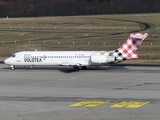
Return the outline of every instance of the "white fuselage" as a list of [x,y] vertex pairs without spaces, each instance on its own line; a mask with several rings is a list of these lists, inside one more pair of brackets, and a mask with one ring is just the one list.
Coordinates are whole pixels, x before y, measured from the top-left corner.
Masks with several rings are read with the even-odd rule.
[[[55,65],[78,66],[82,66],[99,65],[106,65],[111,62],[107,62],[99,61],[92,60],[93,58],[93,54],[94,56],[96,55],[101,56],[107,59],[107,57],[109,53],[106,51],[99,51],[101,52],[93,51],[25,51],[21,52],[18,52],[13,55],[5,60],[5,64],[16,66],[21,65],[25,66],[30,65],[34,66],[35,65]],[[95,56],[94,59],[96,59]],[[114,56],[113,60],[115,58]],[[114,61],[110,61],[112,62]]]

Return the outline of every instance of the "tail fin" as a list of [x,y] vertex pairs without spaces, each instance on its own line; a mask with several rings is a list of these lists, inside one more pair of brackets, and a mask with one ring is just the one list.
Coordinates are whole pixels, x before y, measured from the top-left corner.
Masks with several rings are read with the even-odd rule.
[[135,58],[138,58],[138,55],[136,54],[135,53],[145,38],[147,38],[148,34],[149,33],[134,33],[130,34],[130,35],[127,40],[120,48],[115,51],[116,56],[117,60],[118,60],[118,59],[123,61],[123,60]]

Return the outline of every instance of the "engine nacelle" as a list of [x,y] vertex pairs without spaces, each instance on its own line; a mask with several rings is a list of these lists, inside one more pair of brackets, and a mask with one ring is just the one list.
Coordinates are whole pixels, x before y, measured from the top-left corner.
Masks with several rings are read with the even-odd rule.
[[114,56],[98,55],[92,55],[91,58],[91,62],[96,63],[111,63],[116,61],[116,57]]

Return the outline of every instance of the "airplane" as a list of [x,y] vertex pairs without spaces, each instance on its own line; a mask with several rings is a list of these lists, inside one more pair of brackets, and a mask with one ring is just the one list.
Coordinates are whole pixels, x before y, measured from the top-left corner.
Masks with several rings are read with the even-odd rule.
[[51,66],[49,65],[56,66],[71,66],[73,67],[75,71],[79,71],[80,69],[84,70],[87,69],[87,66],[105,66],[131,59],[138,58],[138,54],[135,54],[135,53],[143,41],[144,39],[148,37],[148,33],[131,33],[128,38],[126,42],[119,47],[118,49],[110,51],[36,51],[38,50],[32,51],[24,51],[18,52],[14,54],[10,57],[5,60],[4,63],[10,66],[13,71],[15,68],[15,66],[31,66],[31,67],[40,65],[41,66],[45,65],[46,66]]

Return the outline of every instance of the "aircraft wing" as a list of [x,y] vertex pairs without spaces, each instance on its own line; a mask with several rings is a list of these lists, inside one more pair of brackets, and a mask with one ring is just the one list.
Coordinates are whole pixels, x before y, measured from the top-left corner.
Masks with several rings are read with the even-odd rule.
[[81,64],[80,63],[70,62],[63,62],[62,61],[61,66],[81,66]]

